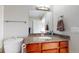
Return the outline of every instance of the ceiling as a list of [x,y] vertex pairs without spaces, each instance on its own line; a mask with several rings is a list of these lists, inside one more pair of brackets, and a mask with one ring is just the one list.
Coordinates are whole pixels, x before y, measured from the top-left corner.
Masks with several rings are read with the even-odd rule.
[[45,14],[46,13],[49,11],[37,10],[36,11],[36,6],[35,5],[31,5],[30,8],[29,13],[29,17],[32,18],[36,18],[41,19]]
[[33,10],[32,12],[32,9],[29,13],[29,17],[32,18],[37,18],[41,19],[44,15],[46,12],[44,11]]

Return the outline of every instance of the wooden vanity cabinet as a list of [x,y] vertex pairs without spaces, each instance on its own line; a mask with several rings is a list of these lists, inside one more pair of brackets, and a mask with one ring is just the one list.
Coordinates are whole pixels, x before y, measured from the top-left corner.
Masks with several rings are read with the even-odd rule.
[[60,53],[68,53],[68,48],[60,48]]
[[50,49],[48,50],[43,50],[42,53],[59,53],[59,49]]
[[42,50],[41,48],[42,52],[43,53],[58,53],[59,51],[58,47],[59,49],[59,42],[45,42],[47,43],[42,43]]
[[38,43],[34,43],[28,44],[26,45],[26,49],[28,53],[68,53],[68,41],[60,41],[56,42],[48,42]]
[[26,45],[26,49],[28,53],[35,53],[33,52],[37,53],[35,52],[40,53],[41,53],[41,44],[39,43],[31,43],[33,44],[28,44]]
[[69,52],[68,41],[60,41],[59,45],[60,43],[60,53],[68,53]]
[[42,43],[42,50],[53,49],[59,48],[59,42],[45,42],[47,43]]
[[67,47],[68,47],[68,41],[61,41],[60,44],[60,48]]

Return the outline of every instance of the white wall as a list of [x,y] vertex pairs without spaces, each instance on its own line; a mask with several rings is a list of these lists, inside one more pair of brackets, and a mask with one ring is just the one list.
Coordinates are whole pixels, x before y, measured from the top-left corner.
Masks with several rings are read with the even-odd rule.
[[33,21],[32,20],[34,19],[29,18],[28,25],[28,27],[32,28],[31,29],[31,33],[33,33]]
[[[59,5],[55,5],[54,8],[53,12],[54,14],[53,13],[54,17],[54,23],[53,21],[54,27],[54,32],[60,34],[66,35],[70,35],[70,38],[71,36],[69,43],[70,41],[69,45],[70,51],[71,52],[75,53],[73,52],[79,52],[79,46],[78,48],[79,44],[79,38],[78,40],[79,36],[79,31],[78,33],[76,29],[75,31],[77,32],[70,32],[74,30],[70,29],[75,27],[78,28],[79,28],[79,6],[75,5],[76,6],[72,5],[71,6],[67,5],[61,5],[63,6]],[[57,26],[58,17],[62,15],[64,15],[64,19],[65,29],[67,29],[63,32],[60,32],[56,30]]]
[[0,53],[1,51],[2,46],[3,34],[3,10],[4,12],[3,8],[5,7],[1,6],[0,7]]
[[[70,27],[70,23],[68,22],[72,22],[68,20],[71,20],[69,18],[73,16],[68,17],[68,11],[67,10],[69,6],[60,5],[56,5],[54,6],[53,7],[53,24],[54,26],[53,31],[56,33],[65,35],[69,35]],[[58,31],[57,30],[57,23],[59,19],[60,15],[61,16],[64,15],[64,19],[63,19],[65,26],[65,31],[62,32]],[[70,12],[70,11],[69,10],[69,12]]]
[[53,15],[51,11],[49,12],[47,12],[44,17],[45,17],[45,25],[49,24],[48,25],[49,27],[49,31],[52,31],[53,29]]
[[25,24],[26,23],[13,22],[7,22],[9,23],[5,22],[4,23],[4,38],[12,37],[19,36],[27,36],[28,35],[28,19],[29,19],[28,16],[28,7],[26,6],[20,6],[22,5],[18,6],[14,5],[16,6],[9,5],[11,6],[4,6],[4,20],[8,20],[12,21],[10,20],[15,21],[26,21],[27,23]]
[[[71,34],[70,33],[70,28],[76,26],[78,26],[79,28],[78,18],[79,20],[79,13],[78,9],[79,11],[79,6],[76,6],[72,5],[74,6],[64,5],[57,5],[53,6],[54,9],[53,10],[54,20],[53,21],[54,29],[53,29],[55,33],[67,35]],[[57,27],[58,17],[62,15],[64,15],[64,20],[63,18],[65,26],[65,30],[66,31],[62,32],[57,31]]]

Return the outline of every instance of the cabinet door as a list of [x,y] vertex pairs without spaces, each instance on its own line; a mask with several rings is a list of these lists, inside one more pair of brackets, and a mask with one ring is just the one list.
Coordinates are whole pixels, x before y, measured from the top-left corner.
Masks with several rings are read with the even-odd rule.
[[68,41],[62,41],[61,43],[60,41],[60,45],[61,49],[63,47],[68,47]]
[[68,53],[68,48],[61,48],[60,51],[60,53]]
[[59,43],[57,42],[49,42],[47,43],[42,43],[42,50],[52,49],[59,48]]
[[30,53],[41,53],[41,51],[30,51],[32,52],[27,52]]
[[52,50],[47,50],[41,52],[43,53],[59,53],[59,49],[50,49]]
[[41,52],[41,44],[39,43],[35,43],[33,44],[27,44],[27,48],[26,46],[27,52]]

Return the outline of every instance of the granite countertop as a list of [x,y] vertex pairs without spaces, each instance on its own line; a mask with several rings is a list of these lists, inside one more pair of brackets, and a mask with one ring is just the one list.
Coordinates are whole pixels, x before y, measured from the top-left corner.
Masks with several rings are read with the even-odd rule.
[[26,44],[37,43],[49,42],[53,42],[64,41],[68,41],[70,39],[65,37],[64,39],[64,37],[54,36],[30,36],[26,38],[25,39],[24,43]]

